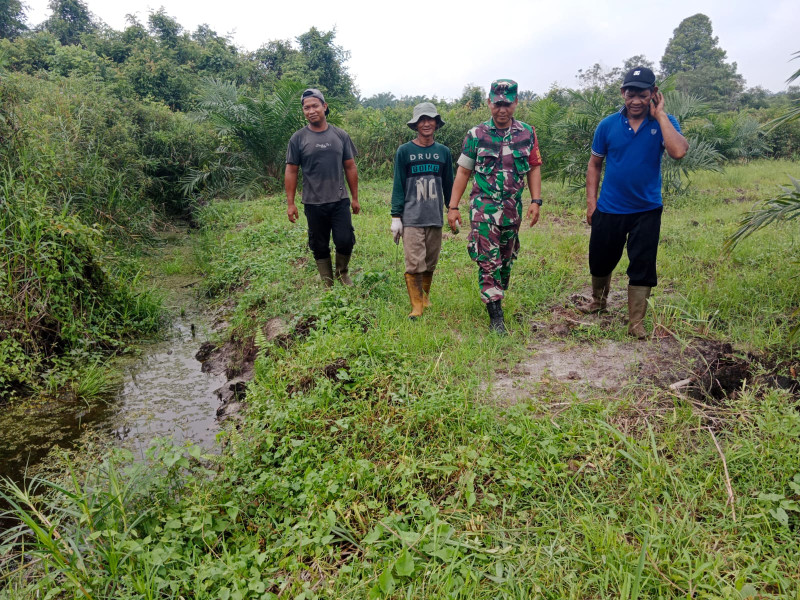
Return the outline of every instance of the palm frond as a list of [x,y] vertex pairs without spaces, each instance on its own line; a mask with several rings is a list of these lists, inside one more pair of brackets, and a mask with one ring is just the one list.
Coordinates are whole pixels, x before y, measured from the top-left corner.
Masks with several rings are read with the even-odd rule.
[[589,118],[595,120],[597,124],[604,118],[618,109],[618,106],[611,102],[608,97],[603,92],[598,90],[584,91],[578,91],[570,90],[569,93],[576,102],[576,112]]
[[[191,193],[202,188],[208,193],[219,193],[241,198],[253,197],[276,185],[281,176],[287,144],[292,134],[306,124],[299,99],[305,84],[290,80],[279,81],[272,92],[255,97],[248,96],[231,83],[207,78],[199,95],[193,117],[210,123],[225,143],[213,156],[208,158],[204,166],[189,173],[183,180],[185,193]],[[331,118],[336,118],[332,111]]]
[[[790,107],[784,114],[768,122],[763,125],[764,130],[768,133],[776,128],[785,124],[791,122],[800,118],[800,101],[795,101],[794,106]],[[791,84],[800,77],[800,69],[797,69],[786,81],[787,84]],[[800,58],[800,51],[792,53],[792,58],[789,60],[794,60]]]
[[691,172],[700,171],[710,171],[719,172],[723,170],[722,163],[724,158],[709,141],[701,140],[695,136],[688,137],[689,149],[686,155],[680,161],[672,160],[665,151],[662,161],[662,178],[664,187],[674,193],[682,191],[688,184]]
[[800,119],[800,101],[795,101],[795,105],[791,107],[782,115],[765,123],[762,127],[767,134],[776,128],[793,121]]
[[739,242],[759,230],[774,222],[790,220],[800,217],[800,181],[790,177],[793,187],[785,186],[780,186],[784,193],[777,197],[767,200],[751,211],[745,214],[739,223],[739,229],[726,239],[723,248],[725,252],[731,252]]
[[693,126],[693,130],[700,140],[710,143],[725,159],[754,159],[765,155],[769,148],[761,125],[745,112],[730,116],[726,115],[710,114],[702,124]]
[[[800,69],[799,69],[791,75],[786,81],[787,84],[791,84],[800,77]],[[789,60],[794,60],[800,58],[800,51],[792,53],[793,58]]]
[[664,93],[665,105],[668,112],[677,118],[677,120],[682,123],[690,119],[708,114],[709,109],[709,105],[699,96],[676,90],[672,90]]

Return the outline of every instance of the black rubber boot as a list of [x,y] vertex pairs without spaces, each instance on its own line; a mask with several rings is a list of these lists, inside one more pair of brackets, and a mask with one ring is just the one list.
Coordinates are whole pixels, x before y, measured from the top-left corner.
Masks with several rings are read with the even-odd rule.
[[646,339],[648,335],[644,325],[644,318],[646,314],[651,288],[646,286],[634,286],[628,285],[628,292],[629,321],[628,334],[640,340]]
[[487,303],[487,308],[490,318],[490,330],[501,335],[507,334],[504,322],[504,316],[501,304],[501,300],[498,300]]
[[318,259],[315,261],[322,281],[325,287],[331,288],[334,284],[332,262],[330,256],[323,259]]
[[608,293],[610,289],[611,275],[604,277],[600,277],[592,276],[592,301],[584,304],[578,307],[580,311],[586,314],[598,313],[606,310]]
[[351,255],[342,255],[337,252],[335,259],[335,278],[341,283],[346,286],[352,286],[353,283],[348,274]]

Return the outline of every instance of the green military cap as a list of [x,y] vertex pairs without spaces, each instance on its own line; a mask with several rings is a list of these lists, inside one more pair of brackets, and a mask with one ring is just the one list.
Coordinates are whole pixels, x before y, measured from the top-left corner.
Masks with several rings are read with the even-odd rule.
[[491,103],[502,102],[507,102],[512,103],[516,101],[517,97],[518,85],[516,81],[509,79],[499,79],[492,82],[490,89],[489,99]]

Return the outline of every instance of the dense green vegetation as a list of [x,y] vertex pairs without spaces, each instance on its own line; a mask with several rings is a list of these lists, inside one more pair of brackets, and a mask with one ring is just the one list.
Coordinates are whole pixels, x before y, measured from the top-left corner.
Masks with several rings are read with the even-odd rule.
[[[544,346],[558,344],[569,351],[625,342],[622,308],[603,321],[583,321],[549,334],[572,294],[586,290],[586,231],[581,187],[594,125],[618,107],[619,78],[630,65],[653,63],[638,55],[611,71],[596,65],[578,73],[579,89],[553,88],[543,95],[523,90],[517,117],[536,125],[544,160],[546,206],[540,226],[522,231],[523,248],[506,305],[511,337],[489,336],[463,234],[446,237],[433,288],[434,307],[417,323],[408,322],[401,253],[386,231],[394,149],[413,135],[406,125],[412,105],[427,98],[359,97],[334,33],[312,29],[295,40],[271,40],[253,52],[243,51],[205,25],[190,33],[161,9],[117,32],[96,21],[81,0],[51,0],[52,15],[43,24],[28,26],[22,2],[0,3],[0,402],[33,393],[84,395],[76,389],[103,389],[102,361],[162,325],[161,296],[142,280],[142,263],[157,231],[178,216],[199,228],[195,256],[205,295],[230,307],[228,340],[256,344],[257,354],[245,418],[224,434],[224,454],[204,457],[199,449],[157,445],[145,464],[124,453],[87,448],[61,460],[64,474],[1,488],[21,526],[0,533],[0,598],[465,598],[796,598],[800,515],[800,407],[795,394],[771,388],[760,375],[794,376],[800,282],[794,275],[797,192],[793,186],[775,198],[800,156],[799,88],[775,94],[745,85],[717,43],[707,17],[698,14],[680,23],[660,60],[663,89],[693,148],[682,163],[665,162],[667,201],[659,263],[661,280],[647,320],[688,356],[703,342],[732,344],[735,355],[749,362],[752,376],[737,393],[694,399],[649,382],[614,392],[561,385],[544,375],[517,382],[527,392],[515,400],[500,393],[501,381]],[[280,188],[286,140],[303,123],[297,96],[309,84],[323,89],[332,106],[331,121],[347,128],[358,146],[363,214],[356,217],[355,288],[323,291],[307,258],[305,229],[287,224]],[[488,117],[483,87],[467,83],[460,99],[435,100],[447,124],[436,136],[457,155],[465,130]],[[289,333],[272,337],[276,318]],[[722,253],[726,238],[739,244]]]
[[[2,203],[0,271],[6,284],[0,290],[0,399],[47,389],[53,392],[107,354],[122,351],[131,338],[156,331],[160,320],[157,296],[140,284],[135,256],[145,252],[154,232],[173,217],[190,218],[195,206],[223,188],[229,193],[240,192],[234,183],[244,180],[245,188],[275,187],[279,173],[269,168],[285,150],[266,138],[267,163],[212,119],[203,122],[203,100],[222,80],[264,98],[282,87],[282,75],[323,82],[332,92],[351,97],[352,83],[342,64],[348,55],[333,44],[334,33],[311,30],[298,39],[299,51],[280,41],[246,55],[205,25],[190,34],[161,9],[149,15],[146,26],[132,19],[124,31],[114,31],[96,21],[81,0],[53,0],[49,19],[30,30],[25,23],[23,3],[0,2],[0,196]],[[303,118],[297,109],[290,116],[295,129]],[[191,119],[188,108],[197,108],[200,119]],[[242,176],[242,163],[250,166]]]
[[0,248],[0,272],[5,283],[0,289],[0,357],[0,397],[45,388],[57,391],[59,383],[80,364],[92,363],[106,354],[123,349],[127,339],[157,330],[160,318],[158,297],[138,283],[139,266],[131,260],[131,249],[144,245],[167,216],[187,213],[191,205],[183,194],[181,180],[190,165],[217,145],[212,131],[157,103],[120,99],[86,77],[47,79],[11,72],[0,80],[0,142],[3,151],[0,160]]
[[[72,467],[74,478],[59,486],[42,480],[36,492],[13,491],[18,513],[35,535],[24,548],[31,566],[16,563],[15,531],[4,537],[6,598],[57,595],[98,598],[616,598],[794,598],[797,594],[800,411],[796,396],[750,382],[734,397],[694,400],[655,386],[635,386],[610,394],[600,389],[564,387],[543,376],[525,381],[527,392],[516,404],[497,394],[499,381],[549,340],[547,328],[572,292],[585,289],[587,232],[578,198],[555,182],[546,183],[544,196],[550,199],[542,224],[522,232],[522,251],[506,305],[513,334],[507,338],[489,336],[463,234],[447,237],[432,291],[433,308],[418,322],[409,322],[399,256],[386,227],[389,180],[364,184],[354,260],[356,287],[325,292],[305,254],[304,226],[287,226],[282,198],[213,203],[202,211],[203,237],[196,258],[207,272],[206,289],[221,301],[237,294],[231,334],[240,339],[255,337],[258,350],[246,419],[227,433],[225,454],[206,458],[196,449],[157,447],[152,464],[132,467],[124,455]],[[690,353],[698,337],[732,341],[737,351],[791,358],[797,349],[786,340],[800,296],[800,282],[784,266],[796,255],[785,225],[756,233],[726,258],[718,249],[748,205],[772,194],[772,181],[793,164],[764,161],[696,177],[690,192],[667,204],[660,261],[661,281],[647,325],[667,328]],[[575,327],[559,341],[575,349],[624,340],[623,306],[606,323]],[[293,334],[269,340],[264,327],[278,316]],[[728,504],[725,479],[730,478],[733,505]]]

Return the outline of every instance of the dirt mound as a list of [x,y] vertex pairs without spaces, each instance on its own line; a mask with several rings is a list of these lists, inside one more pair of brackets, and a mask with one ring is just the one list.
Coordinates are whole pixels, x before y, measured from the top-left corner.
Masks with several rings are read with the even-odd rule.
[[[287,392],[290,396],[295,393],[303,393],[307,392],[313,388],[315,384],[315,376],[313,372],[302,376],[296,382],[287,386]],[[349,366],[345,358],[339,358],[324,366],[321,371],[322,376],[330,380],[338,380],[338,372],[341,370],[348,370]]]
[[267,339],[271,340],[277,345],[285,349],[289,348],[296,340],[306,338],[312,330],[316,327],[317,319],[314,315],[300,319],[297,323],[291,333],[283,330],[272,338],[267,335]]
[[330,363],[323,368],[323,375],[328,379],[332,380],[337,378],[338,371],[343,369],[345,370],[349,367],[347,362],[344,358],[340,358]]
[[755,356],[735,354],[730,344],[701,339],[696,339],[684,344],[672,338],[662,338],[644,342],[603,340],[596,342],[540,338],[531,349],[531,355],[509,371],[497,371],[491,387],[491,393],[496,402],[508,405],[545,393],[554,387],[568,388],[580,397],[599,390],[611,393],[633,386],[667,389],[701,399],[719,401],[736,393],[748,381],[795,391],[800,390],[800,383],[790,378],[775,375],[755,377],[753,370]]
[[[661,328],[651,340],[591,340],[591,328],[625,328],[626,292],[617,290],[609,295],[609,311],[593,315],[584,315],[574,307],[589,300],[588,294],[573,294],[566,305],[553,307],[549,321],[531,324],[532,341],[529,356],[509,370],[498,370],[488,391],[493,401],[503,405],[509,405],[547,393],[554,388],[567,389],[581,398],[597,391],[613,393],[632,386],[667,390],[717,404],[735,393],[747,382],[799,392],[800,381],[777,374],[757,375],[765,361],[760,357],[736,351],[730,344],[701,338],[680,341]],[[584,338],[579,334],[582,329],[588,333]]]

